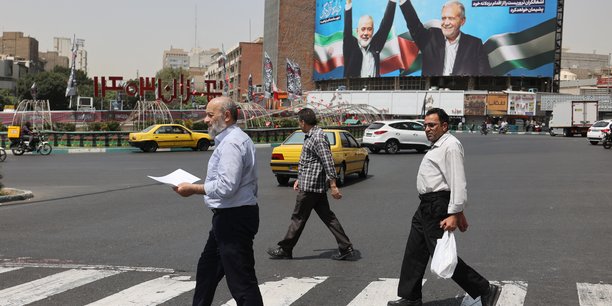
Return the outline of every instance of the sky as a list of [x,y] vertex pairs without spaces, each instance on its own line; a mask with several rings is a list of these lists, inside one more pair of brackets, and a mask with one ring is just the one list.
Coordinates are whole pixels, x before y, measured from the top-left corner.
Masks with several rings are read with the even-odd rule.
[[[163,51],[175,47],[188,51],[196,45],[201,48],[224,48],[229,50],[241,41],[251,41],[263,35],[264,11],[264,0],[171,0],[102,0],[0,0],[1,7],[0,22],[0,32],[21,32],[38,40],[40,52],[53,50],[53,37],[77,37],[85,40],[85,49],[88,53],[88,76],[121,76],[133,79],[137,74],[152,77],[161,68]],[[606,22],[612,9],[612,0],[565,0],[562,46],[572,52],[612,54],[612,42]],[[197,18],[197,36],[196,31],[196,14]]]

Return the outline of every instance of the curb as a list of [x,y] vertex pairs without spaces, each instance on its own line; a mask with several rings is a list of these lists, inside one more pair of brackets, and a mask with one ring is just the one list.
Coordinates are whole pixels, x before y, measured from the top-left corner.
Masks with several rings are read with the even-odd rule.
[[13,194],[0,196],[0,206],[4,204],[2,203],[13,201],[19,201],[28,199],[33,197],[34,196],[32,192],[32,191],[27,190],[23,190],[11,188],[4,188],[1,190],[11,192],[16,194]]
[[[125,147],[93,148],[60,148],[54,147],[51,154],[70,154],[93,153],[109,153],[128,152],[141,153],[140,149],[132,147]],[[156,151],[159,152],[168,152],[193,151],[189,148],[161,148]],[[280,145],[280,143],[268,143],[266,144],[255,144],[255,148],[264,148],[275,147]],[[6,150],[7,155],[13,155],[10,150]],[[28,154],[39,154],[37,153],[25,153]],[[209,149],[211,152],[214,146]]]

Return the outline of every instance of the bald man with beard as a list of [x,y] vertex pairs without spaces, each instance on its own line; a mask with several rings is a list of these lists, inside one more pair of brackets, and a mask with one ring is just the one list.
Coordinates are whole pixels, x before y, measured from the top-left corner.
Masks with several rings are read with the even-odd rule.
[[372,17],[367,15],[361,16],[358,23],[357,32],[357,38],[352,35],[352,0],[346,0],[345,13],[343,48],[344,64],[344,78],[374,77],[380,77],[380,54],[385,44],[392,25],[396,7],[396,0],[390,0],[387,5],[379,30],[374,34],[374,21]]

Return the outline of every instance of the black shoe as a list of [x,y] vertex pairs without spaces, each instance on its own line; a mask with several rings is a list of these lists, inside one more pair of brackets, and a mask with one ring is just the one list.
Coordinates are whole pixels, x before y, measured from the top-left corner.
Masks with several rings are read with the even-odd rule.
[[482,306],[493,306],[496,304],[501,292],[501,287],[498,285],[493,284],[489,284],[489,289],[487,293],[482,295],[481,298],[481,302]]
[[271,259],[292,259],[292,251],[287,251],[281,247],[280,246],[276,248],[268,248],[267,252],[270,256]]
[[404,298],[400,298],[400,299],[393,301],[389,301],[387,305],[388,306],[422,306],[422,301],[421,299],[415,300],[409,300]]
[[335,260],[345,260],[353,256],[354,252],[353,248],[351,247],[349,247],[345,250],[339,250],[339,253],[334,255],[332,255],[332,259]]

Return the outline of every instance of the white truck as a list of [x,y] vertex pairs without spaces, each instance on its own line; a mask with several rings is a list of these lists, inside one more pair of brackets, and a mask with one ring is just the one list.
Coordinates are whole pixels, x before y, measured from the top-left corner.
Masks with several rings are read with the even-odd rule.
[[560,101],[553,104],[552,118],[549,125],[551,137],[560,134],[569,137],[573,136],[575,134],[579,134],[584,137],[586,137],[588,129],[598,120],[598,101]]

